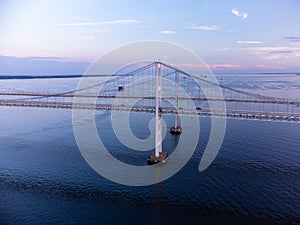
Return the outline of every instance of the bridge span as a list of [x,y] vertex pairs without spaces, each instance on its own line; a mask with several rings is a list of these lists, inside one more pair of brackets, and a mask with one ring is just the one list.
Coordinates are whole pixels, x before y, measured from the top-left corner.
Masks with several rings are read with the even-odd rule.
[[5,107],[25,107],[48,108],[80,110],[90,110],[117,111],[143,113],[155,113],[155,151],[151,154],[147,160],[149,164],[153,164],[164,162],[168,159],[168,152],[164,152],[162,148],[162,114],[175,114],[175,124],[170,130],[171,134],[181,135],[182,129],[180,126],[179,116],[210,116],[214,122],[216,117],[220,118],[219,122],[225,121],[224,118],[247,119],[277,121],[300,122],[300,101],[283,98],[278,98],[252,93],[223,86],[219,84],[214,78],[210,79],[205,76],[199,76],[191,75],[171,65],[160,62],[153,62],[127,73],[110,76],[106,81],[93,83],[84,80],[76,90],[63,92],[54,93],[12,90],[6,91],[0,91],[0,106]]
[[[203,75],[196,76],[188,74],[180,69],[174,67],[165,63],[159,62],[161,78],[169,80],[173,85],[165,85],[162,82],[161,106],[162,113],[180,115],[217,116],[233,118],[253,119],[277,121],[284,121],[299,122],[300,114],[300,100],[291,99],[266,96],[224,86],[211,81]],[[90,85],[78,90],[74,90],[63,92],[41,92],[18,90],[0,90],[0,106],[5,107],[34,107],[43,108],[99,110],[109,110],[140,112],[154,113],[157,97],[155,92],[156,84],[157,62],[146,64],[137,69],[123,74],[113,75],[107,80]],[[224,102],[226,107],[226,111],[211,107],[210,102]],[[192,101],[196,107],[192,108],[185,105],[185,101]],[[183,95],[177,91],[181,86],[188,95]],[[216,88],[222,90],[222,96],[215,93]],[[127,101],[136,101],[135,105],[129,105]],[[81,99],[79,103],[73,103],[75,98]]]
[[[87,104],[89,103],[74,104],[71,102],[39,101],[33,101],[11,100],[0,100],[0,106],[5,107],[24,107],[43,108],[66,109],[98,110],[103,111],[123,111],[150,113],[155,113],[155,106],[131,106],[111,104]],[[178,115],[204,116],[208,116],[225,117],[239,119],[252,119],[256,120],[279,121],[300,122],[300,114],[292,113],[275,112],[259,111],[235,110],[226,110],[226,112],[221,111],[217,109],[213,110],[209,108],[184,108],[178,109]],[[162,114],[176,114],[176,107],[162,107]]]

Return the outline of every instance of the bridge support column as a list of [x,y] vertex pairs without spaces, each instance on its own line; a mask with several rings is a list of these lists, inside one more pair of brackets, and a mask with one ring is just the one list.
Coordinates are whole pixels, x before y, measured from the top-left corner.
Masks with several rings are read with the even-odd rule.
[[168,153],[162,151],[162,96],[161,75],[161,65],[159,62],[155,62],[155,66],[156,86],[156,101],[155,122],[155,150],[154,154],[151,154],[148,159],[148,164],[155,164],[161,162],[165,162],[168,158]]
[[161,105],[162,98],[161,89],[161,68],[159,63],[157,61],[156,66],[156,112],[155,117],[156,115],[155,134],[155,157],[159,157],[159,153],[162,152],[162,124]]
[[183,128],[179,127],[178,122],[178,118],[179,120],[178,115],[178,89],[179,77],[179,73],[180,72],[176,71],[175,78],[176,85],[175,89],[176,103],[176,107],[175,122],[175,126],[170,129],[170,133],[173,134],[180,134],[182,133],[182,129]]

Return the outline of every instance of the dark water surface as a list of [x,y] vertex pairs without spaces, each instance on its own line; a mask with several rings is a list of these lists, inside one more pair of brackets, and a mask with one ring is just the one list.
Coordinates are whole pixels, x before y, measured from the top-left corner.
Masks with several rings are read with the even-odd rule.
[[[162,183],[145,187],[131,187],[117,184],[107,180],[92,170],[82,157],[76,144],[72,128],[71,110],[8,108],[3,107],[0,112],[1,116],[0,137],[0,224],[174,224],[300,224],[300,126],[296,123],[292,123],[246,120],[228,120],[225,140],[219,153],[212,165],[204,172],[198,172],[198,166],[210,133],[210,118],[200,118],[201,130],[198,146],[192,158],[180,172]],[[118,158],[124,158],[137,163],[146,164],[147,152],[127,151],[116,141],[110,125],[110,113],[102,112],[97,115],[96,119],[98,130],[104,138],[103,142],[110,146],[112,154]],[[135,113],[130,116],[136,121],[142,121],[132,128],[134,133],[141,135],[147,135],[149,131],[144,126],[155,115],[151,114]],[[163,145],[167,147],[176,145],[176,138],[168,133]],[[172,126],[172,116],[166,116],[165,120],[168,127]]]
[[[225,139],[218,155],[210,167],[202,173],[197,170],[210,134],[210,118],[200,118],[201,130],[197,148],[192,158],[180,172],[162,183],[145,187],[130,187],[114,183],[102,177],[89,167],[81,155],[74,137],[70,110],[22,108],[10,108],[0,107],[0,224],[173,224],[300,224],[300,123],[276,122],[253,120],[228,120]],[[300,77],[294,74],[218,74],[221,85],[274,97],[300,98]],[[136,165],[145,165],[149,152],[132,151],[122,145],[115,136],[110,121],[110,112],[98,112],[96,119],[97,127],[103,142],[109,148],[112,155],[120,160]],[[58,92],[74,90],[80,78],[63,78],[23,79],[1,79],[0,90],[7,91],[13,90]],[[130,117],[132,132],[140,138],[145,138],[150,134],[148,126],[154,114],[132,113]],[[169,151],[176,146],[177,138],[167,133],[163,147]],[[163,116],[168,128],[173,127],[173,116]]]

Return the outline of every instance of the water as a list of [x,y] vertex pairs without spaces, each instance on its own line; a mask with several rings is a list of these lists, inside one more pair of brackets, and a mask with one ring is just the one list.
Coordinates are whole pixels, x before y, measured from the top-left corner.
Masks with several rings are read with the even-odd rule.
[[[225,138],[221,150],[212,165],[204,172],[198,172],[198,165],[208,140],[210,129],[210,118],[200,118],[201,130],[198,146],[192,158],[180,172],[164,182],[146,187],[132,187],[116,184],[102,177],[92,170],[82,157],[76,144],[72,128],[71,110],[20,108],[9,108],[1,107],[0,112],[1,123],[0,133],[0,224],[140,224],[287,224],[300,224],[300,137],[299,139],[300,127],[298,123],[261,121],[249,120],[228,120]],[[125,151],[123,146],[117,141],[111,128],[109,112],[98,112],[96,118],[98,130],[116,158],[127,160],[134,164],[145,164],[149,152]],[[259,78],[248,75],[246,79],[239,79],[239,85],[249,85],[249,79],[252,83],[252,91],[262,90],[267,93],[282,94],[287,93],[287,97],[293,96],[300,91],[294,86],[300,82],[296,75],[286,79],[270,78],[270,74]],[[2,88],[54,90],[73,89],[79,78],[52,79],[20,80],[0,82]],[[132,127],[134,133],[143,136],[149,132],[144,126],[153,116],[152,114],[132,113],[130,121],[141,121]],[[282,85],[288,86],[290,81],[294,87],[284,92],[270,84],[270,79],[282,81]],[[173,135],[168,134],[163,144],[165,147],[174,146],[177,142]],[[168,127],[173,126],[173,116],[164,117]],[[234,77],[223,76],[222,82],[234,83]]]

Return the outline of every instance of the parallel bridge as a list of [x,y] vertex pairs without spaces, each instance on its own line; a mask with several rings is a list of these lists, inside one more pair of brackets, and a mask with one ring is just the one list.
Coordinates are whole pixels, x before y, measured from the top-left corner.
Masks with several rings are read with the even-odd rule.
[[[155,106],[131,106],[111,104],[91,104],[85,103],[79,104],[73,104],[72,102],[38,101],[7,100],[0,100],[0,106],[5,107],[25,107],[44,108],[67,109],[99,110],[104,111],[124,111],[150,113],[155,113]],[[216,109],[214,110],[207,108],[196,109],[194,108],[186,108],[184,109],[178,109],[178,114],[181,115],[204,116],[210,116],[223,117],[245,119],[266,120],[273,121],[281,121],[300,122],[300,114],[295,113],[291,113],[259,111],[233,110],[226,110],[226,113],[223,112]],[[162,114],[176,114],[176,107],[162,107]]]
[[[162,82],[161,111],[162,114],[167,114],[201,116],[211,116],[235,118],[280,121],[300,122],[300,100],[295,100],[261,95],[243,91],[224,86],[207,79],[203,76],[199,76],[191,75],[179,69],[167,64],[159,62],[160,66],[161,77],[170,81],[173,85],[164,85]],[[155,101],[157,96],[155,94],[155,63],[150,63],[136,70],[118,76],[114,75],[104,82],[91,85],[79,90],[49,93],[50,92],[39,92],[19,90],[0,90],[0,106],[5,107],[33,107],[44,108],[97,110],[114,111],[123,111],[138,112],[155,113]],[[226,106],[226,111],[211,107],[210,102],[223,102]],[[194,109],[183,104],[187,101],[193,101],[195,106]],[[184,89],[188,96],[182,95],[178,92],[178,86]],[[224,96],[220,96],[215,93],[215,89],[221,89]],[[134,105],[128,104],[128,101],[137,101]],[[74,98],[82,101],[74,103]],[[167,103],[172,101],[174,104]]]

